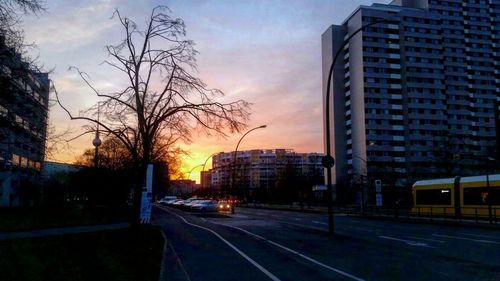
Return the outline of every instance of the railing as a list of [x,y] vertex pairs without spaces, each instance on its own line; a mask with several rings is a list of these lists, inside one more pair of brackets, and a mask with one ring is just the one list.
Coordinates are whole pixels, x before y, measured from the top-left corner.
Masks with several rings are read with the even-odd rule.
[[[458,223],[463,222],[500,224],[500,207],[496,206],[491,208],[491,218],[488,207],[462,207],[460,211],[460,216],[456,215],[454,207],[407,207],[381,207],[370,205],[364,206],[364,208],[360,208],[360,205],[338,205],[334,207],[334,212],[338,214],[340,213],[349,216],[358,216],[403,219],[406,220],[445,222],[454,222]],[[312,206],[307,204],[300,206],[296,204],[290,205],[259,203],[242,203],[243,207],[274,209],[313,212],[323,213],[327,211],[326,206]]]
[[481,222],[489,222],[493,224],[500,224],[500,207],[491,207],[491,215],[488,207],[461,207],[459,216],[457,216],[455,207],[437,207],[433,206],[423,207],[401,208],[383,208],[375,206],[365,206],[364,213],[358,212],[358,215],[371,216],[375,217],[380,216],[399,218],[416,219],[425,219],[433,221],[439,221],[460,222],[464,221],[480,223]]

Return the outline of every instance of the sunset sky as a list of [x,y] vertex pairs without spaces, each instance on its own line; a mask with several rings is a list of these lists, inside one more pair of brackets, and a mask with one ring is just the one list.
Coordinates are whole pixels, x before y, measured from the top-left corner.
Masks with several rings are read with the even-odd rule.
[[[54,69],[51,77],[64,103],[75,113],[95,103],[88,89],[74,72],[68,70],[68,66],[76,66],[90,75],[93,82],[101,91],[111,90],[119,81],[120,77],[108,77],[109,68],[99,64],[106,58],[105,45],[115,44],[122,39],[123,33],[116,20],[109,19],[116,8],[142,26],[153,8],[158,5],[167,5],[172,11],[172,16],[183,18],[187,27],[187,37],[196,42],[199,76],[211,87],[220,89],[230,98],[247,100],[253,104],[249,128],[265,124],[269,127],[247,135],[239,150],[283,148],[293,149],[298,152],[323,152],[322,136],[321,71],[321,34],[332,24],[340,24],[358,5],[369,5],[374,2],[385,3],[390,1],[346,0],[309,0],[297,1],[289,0],[233,1],[211,0],[137,1],[103,0],[78,1],[50,0],[47,4],[47,11],[38,17],[26,17],[24,23],[27,40],[37,44],[40,60],[47,70]],[[213,152],[232,151],[241,135],[234,135],[226,139],[195,134],[193,144],[179,144],[191,152],[184,162],[184,172],[203,162]],[[87,135],[72,142],[71,148],[56,155],[54,161],[71,162],[86,149],[91,148],[92,135]],[[49,120],[60,130],[71,127],[76,134],[82,123],[71,121],[59,107],[52,107]],[[193,172],[190,178],[198,180],[199,173]]]

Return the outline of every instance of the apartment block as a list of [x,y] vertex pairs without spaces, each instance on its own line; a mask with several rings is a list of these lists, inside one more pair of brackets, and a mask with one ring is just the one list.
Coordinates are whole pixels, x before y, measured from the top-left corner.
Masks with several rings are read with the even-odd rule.
[[24,61],[19,53],[5,45],[4,40],[0,36],[0,207],[24,205],[32,205],[40,192],[41,174],[41,169],[44,159],[48,112],[49,80],[47,73],[40,73],[30,68],[29,64]]
[[[340,25],[331,25],[322,36],[323,103],[324,103],[329,69],[336,51],[341,53],[335,63],[330,94],[331,146],[336,162],[334,169],[333,183],[351,185],[359,178],[367,179],[370,186],[378,178],[385,184],[394,187],[409,187],[417,180],[445,176],[475,175],[484,172],[485,158],[496,154],[498,133],[495,123],[495,105],[500,99],[500,1],[484,0],[397,0],[387,4],[374,4],[370,6],[360,6]],[[363,29],[347,42],[346,39],[359,29]],[[386,21],[367,26],[382,19]]]
[[[260,190],[265,190],[274,189],[279,181],[289,177],[316,178],[321,180],[324,176],[324,170],[321,164],[321,159],[323,155],[318,153],[298,153],[288,149],[270,149],[266,150],[256,149],[257,150],[238,151],[235,159],[235,152],[222,152],[213,156],[212,161],[212,168],[210,171],[203,173],[202,182],[202,187],[216,190],[229,192],[229,189],[234,188],[239,192],[241,196],[249,195]],[[209,184],[205,180],[210,180]]]

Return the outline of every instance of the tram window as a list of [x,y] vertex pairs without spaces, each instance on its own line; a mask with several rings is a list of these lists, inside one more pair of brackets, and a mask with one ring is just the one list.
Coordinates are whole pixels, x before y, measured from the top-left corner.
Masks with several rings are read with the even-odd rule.
[[472,187],[470,188],[464,188],[464,205],[488,205],[488,200],[491,200],[491,205],[500,205],[500,188],[496,187],[489,187],[491,188],[483,187]]
[[421,205],[451,205],[451,190],[449,189],[433,189],[429,190],[417,190],[416,193],[416,204]]

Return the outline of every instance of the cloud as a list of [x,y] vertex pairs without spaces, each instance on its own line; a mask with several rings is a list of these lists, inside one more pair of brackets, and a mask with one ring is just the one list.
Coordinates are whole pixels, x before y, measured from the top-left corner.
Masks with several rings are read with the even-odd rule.
[[25,23],[28,37],[39,45],[48,48],[55,49],[60,51],[72,48],[78,48],[79,46],[92,44],[100,35],[116,25],[116,21],[103,21],[103,19],[109,19],[115,6],[113,1],[90,1],[86,2],[70,1],[55,1],[49,3],[48,11],[37,18],[32,17],[27,19]]
[[[74,65],[90,74],[94,82],[100,89],[107,90],[122,86],[124,82],[107,67],[98,65],[107,57],[103,46],[118,43],[122,38],[123,32],[116,20],[109,20],[114,9],[119,8],[123,15],[132,17],[139,25],[143,24],[154,6],[160,4],[168,4],[173,16],[183,18],[187,26],[188,37],[197,43],[199,71],[198,75],[211,87],[219,88],[226,93],[224,100],[244,99],[254,103],[249,127],[268,124],[268,128],[249,135],[242,144],[242,149],[259,148],[290,148],[303,152],[321,152],[323,148],[322,140],[321,35],[331,24],[339,24],[359,5],[375,2],[368,0],[313,0],[307,1],[291,0],[257,1],[215,0],[170,0],[130,1],[108,0],[71,1],[55,0],[49,2],[49,11],[38,18],[27,18],[25,26],[29,40],[38,42],[41,60],[47,65],[57,67],[52,77],[70,107],[76,111],[90,105],[95,101],[91,96],[88,89],[74,73],[66,71],[67,66]],[[204,161],[212,152],[233,150],[241,135],[237,134],[226,139],[200,136],[191,144],[184,146],[193,152],[191,161]],[[68,120],[59,109],[54,109],[50,118],[56,123],[67,124]],[[86,145],[90,148],[91,136],[78,141],[80,151]],[[61,158],[68,159],[74,155],[61,154]],[[387,3],[389,0],[376,2]]]

